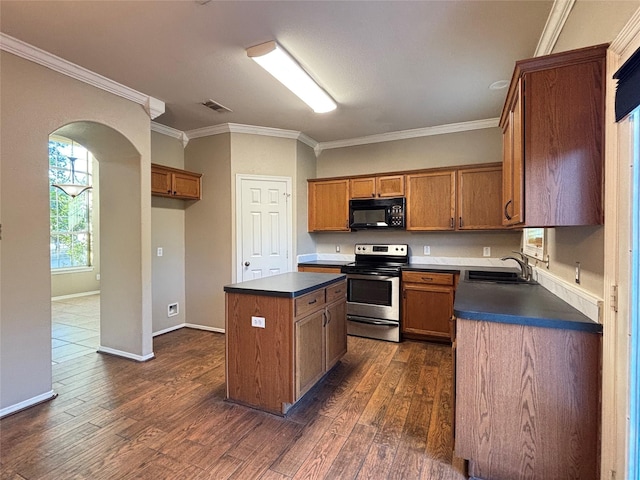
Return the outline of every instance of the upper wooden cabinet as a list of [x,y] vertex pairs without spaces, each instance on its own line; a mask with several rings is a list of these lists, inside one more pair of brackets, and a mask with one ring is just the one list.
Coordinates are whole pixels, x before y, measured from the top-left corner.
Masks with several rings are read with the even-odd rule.
[[405,175],[387,175],[382,176],[359,178],[350,178],[350,198],[355,199],[355,198],[400,197],[405,196]]
[[193,199],[197,200],[201,199],[201,174],[186,171],[156,164],[151,164],[151,191],[152,195],[169,197],[183,199]]
[[407,174],[407,200],[406,229],[415,231],[430,230],[455,230],[455,196],[456,174],[455,170],[441,171],[430,173]]
[[312,181],[308,181],[308,232],[325,231],[349,231],[349,179],[333,179],[335,180]]
[[503,193],[504,225],[542,227],[603,224],[603,201],[604,123],[606,56],[608,44],[590,47],[516,62],[515,70],[500,121],[503,132],[504,178]]
[[485,230],[502,228],[501,215],[502,183],[502,169],[499,164],[494,166],[462,169],[457,171],[457,222],[456,229],[461,230]]

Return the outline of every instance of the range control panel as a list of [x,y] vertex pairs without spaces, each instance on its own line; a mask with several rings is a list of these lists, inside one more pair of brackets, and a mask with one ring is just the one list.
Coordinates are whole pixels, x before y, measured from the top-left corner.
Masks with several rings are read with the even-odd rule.
[[406,244],[383,245],[375,244],[356,244],[354,249],[356,255],[373,255],[396,256],[403,257],[408,255],[408,245]]

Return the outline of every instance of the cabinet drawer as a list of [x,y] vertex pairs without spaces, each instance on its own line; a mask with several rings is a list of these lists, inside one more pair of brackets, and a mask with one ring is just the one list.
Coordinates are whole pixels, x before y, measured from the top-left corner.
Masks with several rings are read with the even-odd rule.
[[325,289],[320,289],[300,297],[295,300],[295,316],[298,317],[304,316],[318,309],[323,307],[325,304]]
[[336,300],[346,297],[346,281],[345,281],[332,285],[326,288],[326,302],[331,303]]
[[402,281],[404,282],[421,283],[443,285],[454,285],[454,275],[447,273],[435,273],[426,271],[424,272],[402,272]]

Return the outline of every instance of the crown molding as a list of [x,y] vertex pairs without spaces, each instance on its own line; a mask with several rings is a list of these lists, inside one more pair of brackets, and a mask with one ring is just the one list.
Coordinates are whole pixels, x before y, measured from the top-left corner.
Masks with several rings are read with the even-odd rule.
[[498,126],[499,118],[492,118],[488,119],[450,124],[437,126],[393,132],[350,139],[319,143],[317,149],[320,153],[323,150],[377,143],[408,139],[429,136],[454,133],[496,127]]
[[27,43],[0,32],[0,49],[57,72],[141,105],[152,120],[165,112],[165,102],[132,89],[112,80]]
[[229,123],[206,127],[198,129],[186,131],[187,139],[192,139],[206,136],[217,135],[225,133],[237,133],[258,135],[282,138],[286,138],[298,140],[314,149],[319,144],[315,140],[303,133],[298,131],[280,129],[276,128],[257,126]]
[[535,51],[534,57],[550,54],[552,51],[574,5],[576,0],[555,0],[552,6],[550,13]]
[[158,133],[180,140],[185,148],[188,143],[189,139],[185,132],[151,121],[151,130]]
[[634,13],[610,45],[610,50],[616,54],[621,55],[636,37],[640,35],[640,6]]

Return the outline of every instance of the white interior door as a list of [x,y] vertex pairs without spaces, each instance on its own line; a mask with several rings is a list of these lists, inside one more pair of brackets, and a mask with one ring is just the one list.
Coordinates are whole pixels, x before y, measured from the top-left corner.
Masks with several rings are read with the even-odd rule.
[[279,177],[260,177],[238,174],[236,184],[238,201],[237,206],[238,266],[238,282],[284,273],[291,270],[290,248],[292,235],[292,218],[290,200],[291,179]]

